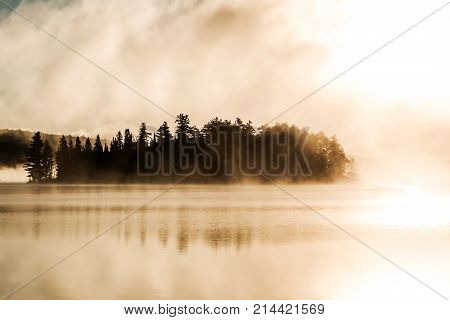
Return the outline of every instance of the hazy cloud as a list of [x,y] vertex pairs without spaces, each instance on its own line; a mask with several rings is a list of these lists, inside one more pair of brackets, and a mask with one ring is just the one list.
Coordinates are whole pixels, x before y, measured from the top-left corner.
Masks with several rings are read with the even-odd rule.
[[[370,24],[370,19],[364,19],[364,11],[357,17],[354,11],[359,6],[356,1],[334,1],[325,5],[312,1],[239,0],[224,1],[164,0],[146,1],[36,1],[8,1],[28,17],[68,44],[172,113],[189,113],[195,123],[202,123],[215,116],[230,118],[240,117],[262,123],[316,88],[375,46],[366,46],[367,34],[385,38],[393,32]],[[64,133],[83,132],[108,136],[128,126],[134,130],[142,120],[156,127],[169,117],[18,16],[3,9],[0,13],[0,127],[7,128],[39,129],[47,132]],[[411,110],[410,101],[386,101],[376,98],[384,89],[376,89],[377,79],[383,79],[383,75],[370,79],[378,69],[367,63],[367,68],[362,67],[346,78],[280,119],[338,135],[351,153],[367,157],[378,157],[383,149],[393,157],[401,154],[426,154],[438,159],[449,159],[448,124],[442,121],[448,109],[441,106],[434,114],[428,112],[430,101],[417,99]],[[357,21],[366,34],[358,35],[351,21]],[[342,56],[348,42],[357,48]],[[399,133],[398,126],[406,122],[410,123]],[[410,141],[417,141],[417,146],[404,146]],[[378,19],[374,12],[371,18]],[[354,36],[351,42],[346,38]],[[435,70],[442,70],[441,64]]]

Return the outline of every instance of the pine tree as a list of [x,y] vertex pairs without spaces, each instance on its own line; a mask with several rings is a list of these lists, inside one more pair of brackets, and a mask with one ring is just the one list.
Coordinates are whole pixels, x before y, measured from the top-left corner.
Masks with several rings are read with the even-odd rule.
[[103,154],[103,158],[106,164],[108,164],[110,157],[109,158],[110,154],[110,151],[108,146],[105,142],[104,146],[103,150],[104,150]]
[[74,149],[72,138],[70,138],[68,142],[68,146],[69,152],[70,153],[72,154]]
[[88,137],[85,142],[85,145],[83,150],[85,154],[90,154],[92,151],[92,145],[89,137]]
[[77,135],[75,145],[75,154],[79,157],[81,155],[82,151],[82,146],[80,138]]
[[100,157],[103,152],[103,146],[99,135],[97,135],[94,145],[94,146],[93,150],[97,157]]
[[144,147],[145,148],[148,144],[148,136],[147,127],[145,123],[142,123],[139,130],[138,142],[140,147]]
[[191,130],[189,116],[184,114],[179,114],[176,119],[175,121],[177,125],[176,128],[176,135],[177,139],[182,141],[185,142],[189,136],[191,132]]
[[54,167],[53,152],[52,148],[46,139],[43,146],[42,157],[42,180],[49,181],[53,180],[53,169]]
[[157,131],[156,135],[158,143],[165,143],[170,142],[173,138],[168,125],[166,121],[164,121]]
[[129,129],[126,129],[124,133],[124,150],[128,152],[129,152],[132,150],[133,146],[133,137]]
[[[94,146],[88,137],[83,147],[79,137],[74,138],[74,145],[64,136],[60,137],[55,164],[51,146],[47,141],[43,142],[40,133],[36,132],[31,141],[26,157],[25,169],[31,182],[44,182],[53,180],[55,170],[57,180],[65,182],[100,181],[108,179],[110,173],[125,181],[148,181],[139,176],[139,172],[148,172],[153,169],[164,169],[160,173],[181,174],[197,169],[206,170],[209,177],[212,172],[219,179],[238,181],[241,176],[228,166],[238,163],[250,173],[266,172],[270,174],[285,174],[294,181],[302,179],[323,179],[324,181],[342,177],[347,174],[350,162],[336,137],[328,137],[323,133],[309,133],[307,129],[290,126],[286,124],[264,125],[256,131],[249,120],[246,124],[239,118],[233,121],[215,118],[203,126],[201,131],[190,124],[188,115],[180,114],[176,120],[176,133],[174,138],[166,121],[162,124],[153,136],[148,133],[146,124],[142,123],[136,141],[130,131],[126,129],[123,136],[120,131],[113,137],[110,149],[106,143],[103,148],[100,136],[96,136]],[[276,162],[272,159],[288,159],[290,163]],[[151,168],[147,167],[150,163],[145,156],[152,156]],[[209,161],[207,165],[197,155],[202,156]],[[154,179],[165,179],[162,174]],[[238,134],[239,140],[234,140],[234,134]],[[239,163],[239,159],[246,159],[244,163]],[[223,135],[227,139],[218,139]],[[203,179],[200,174],[196,178]]]
[[110,144],[110,152],[112,153],[116,153],[118,150],[118,145],[117,140],[114,136]]
[[28,174],[27,176],[30,180],[30,182],[39,182],[43,179],[43,175],[42,164],[43,166],[42,151],[43,143],[40,132],[38,130],[33,136],[30,144],[29,149],[26,155],[26,162],[24,167]]
[[121,131],[119,131],[116,136],[117,147],[118,151],[124,150],[123,149],[123,137]]
[[66,180],[68,176],[69,156],[69,150],[67,142],[65,136],[63,135],[60,139],[58,149],[56,153],[57,178],[58,180],[62,181]]

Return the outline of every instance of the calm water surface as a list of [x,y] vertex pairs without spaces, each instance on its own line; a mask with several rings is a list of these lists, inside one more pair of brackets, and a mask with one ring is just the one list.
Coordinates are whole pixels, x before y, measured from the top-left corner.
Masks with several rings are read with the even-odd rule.
[[[319,216],[273,186],[183,186],[176,187],[144,208],[138,210],[128,219],[12,296],[16,299],[268,299],[438,298],[435,294]],[[0,296],[4,296],[167,188],[160,185],[80,185],[60,186],[0,185]],[[310,185],[283,187],[405,269],[445,295],[450,296],[450,188],[384,188],[355,185]]]

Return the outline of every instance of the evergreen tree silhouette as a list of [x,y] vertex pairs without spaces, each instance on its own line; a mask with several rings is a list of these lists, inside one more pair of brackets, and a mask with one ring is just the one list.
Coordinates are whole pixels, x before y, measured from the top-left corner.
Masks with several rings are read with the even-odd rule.
[[121,131],[119,131],[116,136],[116,138],[117,150],[119,151],[123,150],[123,137]]
[[83,174],[84,167],[83,164],[83,149],[81,141],[79,137],[77,136],[75,140],[75,144],[74,149],[71,156],[72,170],[72,175],[71,179],[78,180]]
[[[49,142],[43,142],[39,131],[34,135],[27,153],[27,161],[25,165],[30,181],[43,182],[52,180],[54,171],[58,182],[112,181],[133,182],[173,182],[176,175],[190,175],[190,182],[237,182],[245,176],[262,181],[261,172],[272,175],[274,179],[289,179],[294,182],[305,180],[316,180],[331,181],[346,175],[350,161],[335,136],[329,137],[322,132],[312,133],[307,129],[284,123],[272,125],[263,125],[256,130],[250,120],[246,123],[239,118],[234,121],[214,118],[204,125],[200,130],[191,124],[188,115],[179,114],[175,120],[176,128],[173,136],[167,122],[163,122],[152,138],[145,123],[141,124],[136,141],[128,128],[122,135],[120,130],[112,139],[109,145],[103,144],[98,134],[93,145],[88,137],[83,147],[79,136],[75,140],[75,146],[63,136],[60,138],[56,156],[56,167],[53,161],[53,154]],[[151,165],[147,176],[140,174],[142,164]],[[288,158],[288,162],[278,161]]]
[[159,128],[156,133],[156,138],[158,143],[163,144],[172,141],[173,137],[170,131],[170,129],[166,121],[164,121],[162,125]]
[[133,136],[130,131],[129,129],[126,129],[124,133],[124,145],[123,147],[126,152],[131,152],[133,148]]
[[70,164],[69,159],[69,150],[67,142],[65,136],[63,135],[60,139],[58,149],[56,153],[57,178],[58,181],[67,181],[68,179],[68,168]]
[[92,146],[89,136],[87,139],[86,137],[85,145],[83,151],[86,155],[91,154],[92,152]]
[[110,150],[107,144],[106,143],[104,144],[102,160],[103,168],[101,169],[108,170],[110,166]]
[[105,170],[105,158],[103,146],[101,139],[99,135],[97,135],[94,143],[93,152],[93,164],[92,162],[90,166],[91,174],[91,178],[97,179],[101,176],[101,172]]
[[52,148],[47,140],[45,140],[44,143],[42,153],[42,180],[48,182],[53,180],[54,162],[53,156],[53,152]]
[[98,160],[100,158],[103,153],[103,146],[99,135],[97,135],[94,145],[93,150]]
[[75,153],[78,157],[79,158],[81,157],[82,151],[82,146],[80,138],[77,135],[76,139],[75,148]]
[[73,142],[71,138],[70,138],[68,142],[68,145],[69,153],[72,153],[74,149]]
[[[135,157],[134,163],[136,164],[134,172],[142,172],[146,170],[144,170],[145,162],[145,154],[147,150],[148,146],[148,138],[149,136],[146,125],[143,121],[140,126],[136,145],[137,149],[137,153]],[[142,180],[142,177],[139,177],[140,180]]]
[[77,160],[74,152],[74,148],[72,138],[71,136],[70,136],[66,138],[68,142],[68,163],[66,171],[67,176],[69,180],[76,180],[77,178]]
[[31,182],[41,182],[44,176],[43,171],[43,161],[42,154],[43,142],[41,137],[41,133],[38,131],[33,135],[28,151],[26,155],[26,162],[24,166],[25,169],[28,174],[27,176]]
[[144,148],[147,146],[148,142],[148,135],[147,127],[145,123],[142,123],[139,130],[138,141],[139,145]]
[[176,125],[176,132],[175,130],[176,135],[176,139],[182,142],[186,142],[188,139],[191,132],[190,121],[189,116],[184,114],[178,114],[175,121]]
[[127,177],[131,175],[136,171],[137,154],[136,153],[136,144],[133,140],[133,135],[129,129],[125,129],[124,134],[124,140],[122,156],[120,160],[123,174],[127,176]]

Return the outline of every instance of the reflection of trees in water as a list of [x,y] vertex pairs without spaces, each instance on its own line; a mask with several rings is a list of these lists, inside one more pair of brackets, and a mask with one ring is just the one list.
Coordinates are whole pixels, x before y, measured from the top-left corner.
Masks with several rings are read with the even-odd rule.
[[33,239],[38,240],[39,240],[40,236],[41,228],[40,218],[40,214],[38,213],[34,219],[32,220],[34,220],[32,228]]
[[239,250],[242,246],[250,245],[252,237],[252,232],[251,228],[239,226],[235,228],[225,227],[208,229],[204,231],[204,238],[212,247],[216,248],[232,246]]
[[251,241],[251,228],[247,227],[243,228],[242,226],[236,227],[227,227],[219,226],[215,228],[209,228],[200,230],[183,227],[178,227],[176,239],[177,243],[176,245],[178,252],[186,252],[188,249],[190,244],[199,240],[199,239],[205,242],[213,248],[218,249],[220,248],[233,247],[238,250],[246,245],[250,245]]
[[[148,247],[155,243],[163,248],[174,248],[180,253],[186,252],[190,246],[206,245],[213,249],[230,248],[237,250],[255,243],[283,243],[296,240],[329,238],[336,236],[336,231],[329,227],[305,221],[296,223],[297,211],[292,207],[271,207],[261,206],[249,212],[238,206],[215,207],[208,201],[206,206],[186,206],[184,202],[168,199],[169,203],[154,204],[140,210],[105,234],[102,238],[114,238],[118,244],[136,243],[142,247]],[[85,241],[97,235],[133,210],[133,206],[123,200],[124,196],[110,197],[107,201],[98,201],[97,194],[82,193],[73,197],[60,199],[53,196],[43,196],[17,204],[6,202],[0,205],[0,235],[14,234],[20,237],[38,240],[59,239],[75,239],[79,242]],[[188,198],[197,199],[193,194],[187,194]]]
[[147,224],[143,223],[140,224],[139,236],[140,240],[140,244],[141,246],[145,246],[146,240],[147,228]]
[[158,231],[158,237],[159,241],[163,247],[166,247],[168,242],[169,235],[168,230],[168,228],[159,228]]
[[[110,230],[109,235],[124,243],[137,240],[142,247],[148,246],[147,239],[155,239],[163,247],[167,247],[171,240],[175,241],[176,250],[181,253],[186,252],[192,244],[201,241],[216,249],[229,247],[233,247],[238,250],[244,246],[250,245],[252,240],[252,230],[251,226],[236,225],[236,222],[229,221],[217,216],[206,216],[199,219],[197,214],[181,209],[177,210],[175,215],[173,209],[155,213],[150,211],[137,213]],[[114,207],[100,206],[89,207],[84,205],[78,206],[73,205],[45,206],[25,206],[16,210],[32,215],[32,219],[15,223],[13,219],[8,218],[9,222],[5,219],[0,220],[0,232],[18,234],[25,238],[31,235],[36,241],[47,237],[52,238],[59,235],[63,238],[85,239],[93,237],[124,216],[125,210]],[[13,212],[13,208],[8,208],[4,211]],[[12,215],[8,216],[17,218],[18,214]]]
[[[105,240],[113,238],[118,245],[128,244],[139,245],[143,248],[158,245],[162,248],[174,249],[181,253],[185,253],[193,246],[206,245],[213,249],[230,248],[236,250],[258,243],[285,243],[290,241],[317,240],[340,237],[331,225],[297,221],[296,212],[291,208],[272,208],[266,212],[264,207],[255,210],[261,214],[256,218],[255,214],[242,211],[235,207],[223,208],[219,211],[215,208],[189,207],[179,204],[153,206],[140,210],[102,236]],[[5,236],[9,234],[27,239],[50,241],[75,240],[80,243],[94,237],[126,215],[130,210],[128,205],[87,204],[59,203],[42,201],[38,203],[30,203],[13,206],[7,203],[0,205],[0,234]]]

